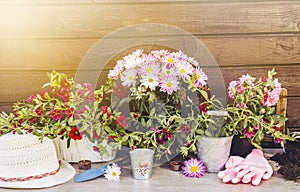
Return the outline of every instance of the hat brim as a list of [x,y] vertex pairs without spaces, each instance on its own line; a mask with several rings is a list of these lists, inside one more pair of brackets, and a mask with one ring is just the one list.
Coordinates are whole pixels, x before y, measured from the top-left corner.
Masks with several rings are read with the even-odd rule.
[[76,172],[74,168],[68,163],[65,161],[61,161],[60,166],[60,170],[54,175],[48,176],[43,178],[25,181],[19,182],[6,182],[0,181],[0,187],[5,188],[21,188],[26,189],[45,188],[50,187],[64,183],[72,179],[74,176]]

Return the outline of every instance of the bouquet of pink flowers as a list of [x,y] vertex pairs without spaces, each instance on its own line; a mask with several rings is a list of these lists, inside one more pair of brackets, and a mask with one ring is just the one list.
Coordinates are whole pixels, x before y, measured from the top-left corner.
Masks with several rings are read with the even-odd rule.
[[121,130],[120,137],[116,137],[115,140],[123,145],[133,148],[139,147],[144,148],[154,148],[158,157],[166,155],[178,154],[179,151],[186,155],[189,150],[196,151],[195,143],[198,137],[203,135],[205,112],[210,108],[212,104],[207,83],[208,77],[194,58],[188,56],[181,51],[173,52],[166,50],[154,50],[149,53],[145,53],[139,49],[117,61],[116,66],[110,71],[108,76],[110,84],[113,88],[112,99],[112,106],[114,110],[122,112],[127,118],[127,124],[126,129]]

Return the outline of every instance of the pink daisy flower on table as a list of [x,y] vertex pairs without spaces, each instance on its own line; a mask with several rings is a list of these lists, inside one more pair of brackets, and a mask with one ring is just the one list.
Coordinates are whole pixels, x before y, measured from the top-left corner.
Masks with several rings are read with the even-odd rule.
[[121,77],[122,85],[126,87],[129,87],[135,85],[137,76],[137,71],[135,69],[132,69],[124,71],[123,75]]
[[194,83],[197,87],[201,87],[207,84],[207,82],[206,82],[208,79],[207,75],[201,70],[203,69],[196,68],[195,74],[195,78]]
[[158,75],[152,74],[147,74],[146,76],[142,76],[141,82],[143,83],[141,85],[145,87],[146,88],[151,88],[149,89],[154,90],[159,84],[159,80],[157,76]]
[[178,83],[179,85],[179,83],[176,76],[174,75],[167,75],[161,80],[160,85],[161,88],[160,91],[167,92],[169,95],[173,93],[173,91],[177,91],[179,88]]
[[192,177],[200,178],[202,176],[206,174],[206,167],[202,161],[192,158],[190,160],[184,161],[184,165],[182,167],[182,172],[185,176]]
[[193,66],[189,63],[185,61],[180,61],[182,62],[178,62],[178,64],[176,66],[177,70],[177,74],[183,79],[189,78],[191,74],[192,75],[194,71],[194,70]]

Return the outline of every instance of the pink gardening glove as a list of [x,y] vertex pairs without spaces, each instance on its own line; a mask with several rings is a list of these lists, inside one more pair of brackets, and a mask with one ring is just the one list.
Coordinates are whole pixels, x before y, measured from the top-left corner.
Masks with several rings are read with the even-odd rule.
[[234,171],[236,173],[236,177],[231,180],[234,183],[241,181],[244,183],[251,183],[256,186],[260,183],[262,179],[266,180],[272,177],[273,171],[271,166],[268,162],[263,156],[263,152],[257,149],[253,149],[251,153],[247,155],[245,159],[239,164],[235,166]]
[[[224,183],[226,183],[230,181],[232,181],[232,179],[236,178],[237,174],[238,173],[234,172],[235,167],[239,164],[245,159],[239,156],[230,156],[230,157],[226,163],[225,166],[225,170],[221,171],[219,171],[218,176]],[[238,180],[237,182],[239,182]]]

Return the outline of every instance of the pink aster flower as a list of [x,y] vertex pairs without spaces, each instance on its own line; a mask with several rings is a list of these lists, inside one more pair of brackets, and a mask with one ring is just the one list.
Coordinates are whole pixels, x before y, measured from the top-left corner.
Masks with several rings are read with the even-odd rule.
[[157,75],[159,74],[161,69],[160,68],[159,64],[155,62],[149,62],[151,63],[147,63],[143,65],[140,65],[138,68],[138,73],[141,75],[145,76],[150,74]]
[[142,56],[143,50],[139,49],[137,50],[131,54],[127,55],[128,56],[123,57],[124,63],[125,68],[127,69],[131,69],[136,67],[142,64],[143,62],[143,60],[141,56]]
[[184,161],[184,165],[182,167],[182,172],[185,176],[192,177],[200,178],[202,176],[206,174],[206,168],[204,164],[201,160],[196,160],[198,159],[191,158],[190,160],[186,161]]
[[207,84],[207,82],[206,82],[208,79],[207,75],[201,70],[203,69],[196,68],[195,74],[196,76],[194,82],[194,83],[196,86],[197,87],[201,87]]
[[145,86],[145,88],[151,88],[149,89],[154,90],[159,84],[159,80],[157,76],[158,75],[153,74],[149,74],[145,76],[142,76],[141,82],[143,83],[141,85]]
[[162,55],[161,62],[169,68],[170,68],[176,65],[177,62],[178,64],[179,59],[174,52],[170,53],[166,53],[165,55]]
[[161,80],[160,87],[161,87],[160,91],[167,92],[169,95],[173,93],[173,91],[177,91],[179,88],[178,83],[179,85],[179,83],[176,76],[174,75],[167,75]]
[[137,77],[137,73],[136,69],[132,69],[124,71],[123,75],[121,77],[122,84],[123,86],[128,87],[135,85]]
[[162,79],[165,75],[169,75],[173,74],[173,75],[177,73],[176,69],[172,67],[173,68],[168,68],[167,65],[163,65],[161,71],[162,69],[162,74],[161,72],[162,77],[161,77]]
[[118,77],[124,69],[124,61],[122,60],[118,60],[116,65],[113,69],[109,71],[108,77],[116,80],[118,79]]
[[189,78],[191,74],[192,75],[194,71],[194,70],[193,66],[189,63],[185,61],[180,61],[182,62],[178,62],[178,64],[176,66],[177,70],[177,74],[183,79]]
[[52,108],[50,112],[50,116],[51,116],[53,120],[60,120],[61,119],[63,115],[62,110],[60,110]]

